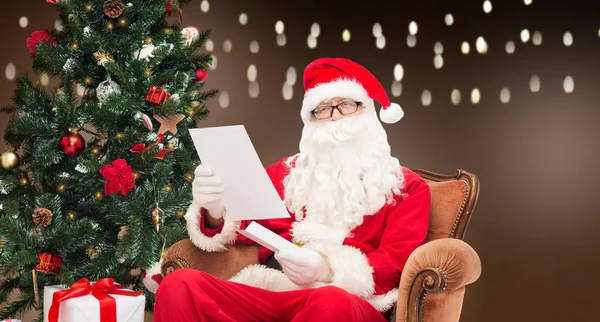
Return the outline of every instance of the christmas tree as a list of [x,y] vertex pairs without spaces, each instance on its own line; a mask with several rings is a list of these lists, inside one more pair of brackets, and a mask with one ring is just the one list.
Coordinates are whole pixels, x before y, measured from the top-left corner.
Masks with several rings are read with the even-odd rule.
[[0,313],[0,319],[12,317],[34,308],[42,309],[38,300],[45,285],[70,285],[83,277],[92,281],[108,277],[131,289],[145,291],[147,310],[153,307],[153,294],[143,288],[142,272],[159,261],[162,252],[171,244],[187,237],[183,216],[191,200],[191,185],[194,169],[199,163],[188,129],[207,116],[206,101],[215,96],[216,91],[203,88],[212,56],[201,49],[210,32],[181,26],[181,8],[192,0],[46,0],[55,4],[62,29],[35,32],[27,40],[35,72],[50,75],[55,86],[45,87],[32,83],[27,74],[19,77],[11,105],[1,109],[12,116],[3,137],[11,149],[2,153],[2,168],[0,172],[0,273],[5,279],[0,286],[0,301],[6,306]]

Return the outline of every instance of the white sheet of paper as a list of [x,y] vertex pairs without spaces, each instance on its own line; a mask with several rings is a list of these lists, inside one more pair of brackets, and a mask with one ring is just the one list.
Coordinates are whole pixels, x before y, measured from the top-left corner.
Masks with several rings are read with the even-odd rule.
[[259,158],[243,125],[190,129],[190,133],[202,164],[206,165],[213,169],[215,175],[222,177],[224,188],[222,203],[227,210],[227,214],[231,220],[256,220],[278,218],[286,218],[290,216]]
[[245,230],[238,230],[238,234],[239,233],[247,237],[261,245],[269,249],[274,252],[278,252],[280,250],[294,250],[299,247],[287,240],[261,225],[253,221],[248,226]]

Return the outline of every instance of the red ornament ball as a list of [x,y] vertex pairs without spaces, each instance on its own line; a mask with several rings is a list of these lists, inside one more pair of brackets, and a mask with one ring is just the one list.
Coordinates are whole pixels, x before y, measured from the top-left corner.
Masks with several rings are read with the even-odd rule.
[[207,79],[208,75],[208,71],[206,70],[198,70],[195,72],[196,76],[196,82],[203,82]]
[[82,154],[85,149],[85,141],[83,137],[79,133],[71,132],[61,137],[60,142],[60,150],[68,157],[73,158],[78,156]]

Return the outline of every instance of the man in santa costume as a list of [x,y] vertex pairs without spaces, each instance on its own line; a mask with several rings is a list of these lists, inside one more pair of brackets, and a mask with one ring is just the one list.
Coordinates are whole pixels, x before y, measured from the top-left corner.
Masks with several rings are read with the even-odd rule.
[[[394,123],[404,116],[400,106],[390,102],[380,82],[365,68],[350,60],[339,58],[322,58],[309,63],[304,73],[305,94],[301,110],[304,127],[298,153],[265,169],[290,213],[290,218],[257,221],[267,228],[301,246],[299,251],[274,253],[261,246],[259,252],[261,264],[249,266],[227,281],[216,278],[200,271],[188,269],[177,270],[164,278],[157,292],[154,316],[155,321],[238,321],[386,321],[385,315],[396,302],[400,276],[409,255],[425,241],[429,222],[430,189],[422,178],[400,165],[398,159],[391,156],[386,133],[377,115],[374,100],[382,105],[379,116],[383,122]],[[185,217],[190,238],[197,247],[210,252],[224,251],[228,245],[235,243],[251,245],[255,242],[235,232],[251,222],[230,220],[225,209],[220,202],[223,190],[221,178],[207,165],[200,165],[196,170],[193,185],[193,201]]]

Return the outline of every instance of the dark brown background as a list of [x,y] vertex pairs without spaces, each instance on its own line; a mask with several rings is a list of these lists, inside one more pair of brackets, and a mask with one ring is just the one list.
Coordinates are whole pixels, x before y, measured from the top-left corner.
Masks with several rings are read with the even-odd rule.
[[[403,105],[407,115],[400,123],[386,126],[394,153],[405,166],[449,173],[461,168],[480,175],[482,186],[480,200],[466,239],[480,254],[483,265],[482,278],[467,290],[461,321],[597,321],[600,313],[597,291],[600,287],[597,270],[600,265],[600,238],[597,229],[600,223],[598,187],[600,152],[596,141],[600,134],[599,82],[600,52],[600,4],[596,1],[535,1],[528,7],[520,0],[492,1],[493,10],[489,15],[483,12],[482,1],[461,0],[449,1],[318,1],[214,0],[206,14],[200,10],[200,1],[195,1],[184,12],[185,23],[212,30],[217,66],[210,73],[208,86],[230,93],[230,106],[220,109],[217,98],[210,103],[211,117],[198,126],[245,124],[263,162],[268,164],[296,152],[302,126],[299,116],[302,93],[302,71],[308,62],[322,56],[344,56],[357,61],[372,71],[390,92],[394,64],[401,63],[405,70],[402,95],[391,99]],[[0,21],[2,36],[0,68],[15,62],[18,74],[31,70],[25,39],[33,30],[51,28],[56,18],[53,6],[42,0],[3,1],[3,17]],[[284,100],[281,92],[288,66],[296,67],[298,77],[292,101]],[[249,64],[258,66],[259,98],[249,98],[246,72]],[[544,40],[541,46],[521,42],[518,35],[523,28],[541,31]],[[433,46],[436,40],[444,44],[444,67],[440,70],[433,69]],[[306,42],[312,22],[319,22],[321,29],[317,49],[308,49]],[[0,76],[0,104],[8,104],[15,84]],[[381,23],[387,44],[383,50],[377,49],[371,29],[375,22]],[[413,20],[418,21],[417,47],[407,48],[408,23]],[[277,20],[284,21],[287,44],[283,47],[277,46],[274,25]],[[489,53],[480,56],[475,49],[475,39],[482,34],[489,44]],[[534,73],[541,77],[541,92],[531,93],[528,80]],[[567,74],[575,79],[575,92],[565,94],[562,83]],[[468,100],[473,87],[481,88],[482,102],[475,106]],[[433,96],[432,106],[424,107],[420,101],[422,89],[429,89]],[[504,85],[511,89],[511,103],[502,104],[498,95]],[[461,89],[462,101],[458,107],[451,104],[450,93],[453,88]],[[561,37],[566,30],[574,34],[574,46],[564,47]],[[516,44],[515,55],[507,55],[503,47],[511,38]],[[471,44],[471,54],[462,56],[459,45],[465,40]],[[351,30],[351,42],[342,43],[341,34],[344,27]],[[443,23],[446,12],[454,14],[455,22],[450,28]],[[251,53],[248,46],[253,39],[260,43],[259,54]],[[243,26],[237,21],[241,12],[249,15],[248,25]],[[29,17],[29,25],[23,29],[17,24],[20,16]],[[227,53],[222,49],[225,39],[233,43],[232,51]],[[4,132],[7,115],[2,115],[0,131]]]

